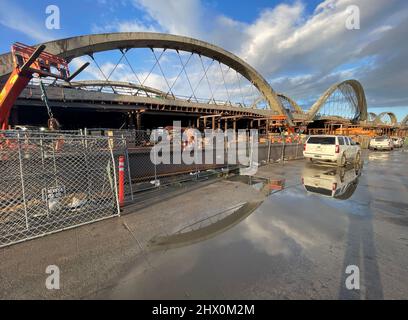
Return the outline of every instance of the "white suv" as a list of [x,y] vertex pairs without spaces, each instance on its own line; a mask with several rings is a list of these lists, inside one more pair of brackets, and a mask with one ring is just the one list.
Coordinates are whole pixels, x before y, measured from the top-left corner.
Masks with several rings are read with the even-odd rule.
[[403,142],[404,142],[402,138],[400,137],[392,137],[393,143],[395,148],[399,148],[403,146]]
[[308,138],[305,144],[303,153],[304,157],[313,162],[313,160],[322,161],[327,161],[336,162],[340,166],[346,166],[347,161],[359,163],[361,158],[361,149],[359,144],[352,141],[349,137],[345,136],[323,135],[315,135]]
[[394,148],[394,144],[393,139],[390,138],[386,136],[381,136],[383,137],[377,137],[370,140],[369,149],[374,150],[393,150]]

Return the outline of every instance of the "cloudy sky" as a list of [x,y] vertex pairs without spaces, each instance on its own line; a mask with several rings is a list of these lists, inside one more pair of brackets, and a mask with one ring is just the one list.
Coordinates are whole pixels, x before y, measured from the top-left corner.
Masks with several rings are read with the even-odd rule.
[[[0,0],[0,52],[6,52],[14,41],[33,44],[48,40],[92,33],[136,31],[163,32],[193,37],[213,43],[238,55],[258,70],[271,84],[276,91],[286,93],[307,108],[333,83],[352,78],[359,80],[365,88],[370,111],[377,113],[388,110],[394,111],[400,120],[408,113],[408,71],[406,59],[408,55],[408,0],[353,0],[299,1],[254,0],[250,1],[182,0],[116,0],[20,1]],[[46,14],[45,9],[50,3],[60,7],[61,19],[61,30],[48,30],[45,25]],[[346,9],[351,5],[357,5],[360,13],[360,30],[350,30],[346,28],[346,21],[350,14]],[[121,55],[108,54],[101,58],[101,68],[108,74]],[[129,72],[124,64],[118,68],[117,80],[129,80]],[[140,63],[139,69],[144,67],[148,72],[147,59],[134,56]],[[95,67],[82,76],[98,78]],[[153,76],[159,76],[158,70],[154,70]]]

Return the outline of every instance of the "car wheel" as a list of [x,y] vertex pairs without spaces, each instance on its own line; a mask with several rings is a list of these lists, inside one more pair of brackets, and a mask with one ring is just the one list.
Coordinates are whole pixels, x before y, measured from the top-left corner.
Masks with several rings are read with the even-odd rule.
[[341,157],[338,161],[339,162],[337,162],[339,166],[344,167],[346,164],[346,157],[344,153],[343,153]]

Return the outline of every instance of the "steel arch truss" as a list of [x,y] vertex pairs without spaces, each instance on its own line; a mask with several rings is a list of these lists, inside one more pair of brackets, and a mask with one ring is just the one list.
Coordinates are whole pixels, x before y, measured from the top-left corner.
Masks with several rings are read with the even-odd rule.
[[367,104],[364,90],[360,82],[356,80],[348,80],[332,85],[312,106],[308,112],[308,121],[312,121],[317,117],[338,117],[347,118],[353,121],[362,121],[367,119]]

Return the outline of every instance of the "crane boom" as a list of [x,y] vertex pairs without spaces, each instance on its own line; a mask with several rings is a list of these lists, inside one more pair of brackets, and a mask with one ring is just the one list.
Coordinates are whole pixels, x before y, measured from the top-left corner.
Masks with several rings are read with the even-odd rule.
[[18,43],[14,43],[11,49],[14,68],[6,83],[0,93],[0,129],[5,131],[8,127],[8,121],[12,107],[17,99],[34,75],[41,77],[51,77],[69,82],[90,64],[86,63],[70,76],[67,61],[61,57],[45,52],[45,45],[41,45],[37,48]]
[[20,94],[30,81],[31,77],[25,76],[20,74],[18,69],[14,69],[2,90],[0,94],[0,122],[1,130],[6,130],[8,126],[8,121],[12,107]]

